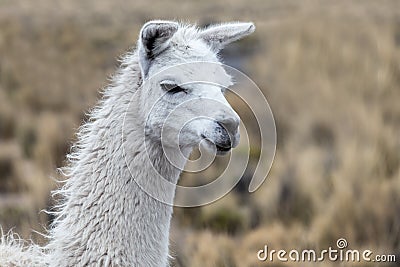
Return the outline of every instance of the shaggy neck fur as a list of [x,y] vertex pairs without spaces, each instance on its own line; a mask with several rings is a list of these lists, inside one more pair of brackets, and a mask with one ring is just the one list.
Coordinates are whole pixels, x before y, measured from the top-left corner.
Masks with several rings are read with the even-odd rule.
[[155,200],[140,189],[135,181],[139,179],[158,189],[171,204],[174,196],[174,189],[167,191],[158,184],[158,172],[176,185],[180,171],[171,165],[165,157],[160,144],[154,141],[145,148],[144,141],[144,119],[140,117],[134,107],[130,107],[126,117],[125,126],[123,116],[128,108],[131,98],[141,84],[137,54],[133,53],[127,56],[113,81],[113,85],[106,89],[102,102],[91,114],[91,119],[80,130],[78,134],[79,141],[69,157],[70,166],[64,171],[69,178],[63,188],[56,192],[62,196],[63,200],[51,231],[51,240],[47,248],[49,253],[48,261],[50,266],[85,266],[89,265],[112,266],[168,266],[168,245],[170,221],[172,213],[172,207]]

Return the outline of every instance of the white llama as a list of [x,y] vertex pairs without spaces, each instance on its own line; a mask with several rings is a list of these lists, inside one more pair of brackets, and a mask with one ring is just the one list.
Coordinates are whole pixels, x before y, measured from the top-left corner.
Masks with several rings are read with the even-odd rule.
[[[230,78],[220,65],[201,74],[195,66],[188,65],[173,77],[161,73],[146,86],[142,86],[153,75],[171,66],[189,62],[219,62],[217,54],[224,46],[253,32],[255,28],[252,23],[230,23],[215,25],[202,29],[169,21],[150,21],[142,27],[136,49],[124,57],[121,67],[114,77],[111,85],[106,89],[99,105],[92,111],[90,120],[81,127],[78,133],[78,141],[69,157],[69,166],[64,170],[68,178],[63,187],[56,192],[62,199],[54,222],[48,234],[49,244],[42,248],[32,245],[27,246],[11,236],[3,235],[0,241],[0,266],[137,266],[141,267],[168,266],[169,229],[173,206],[164,203],[172,203],[175,192],[174,188],[161,185],[159,175],[176,185],[181,171],[193,147],[203,141],[222,154],[238,143],[238,132],[239,118],[224,97],[222,88],[216,84],[183,84],[187,81],[198,81],[209,75],[216,76],[218,83],[225,86],[230,84]],[[161,143],[161,128],[167,128],[180,135],[178,149],[171,145],[169,149],[177,155],[182,152],[185,157],[175,157],[178,167],[172,165],[165,155]],[[181,102],[194,100],[190,108],[185,109],[185,115],[174,113],[170,119],[165,119]],[[160,195],[163,201],[156,200],[141,189],[137,183],[148,187]],[[206,107],[203,103],[203,99],[212,99],[223,103],[224,108],[217,105]],[[188,115],[195,119],[181,128],[178,122]],[[165,143],[174,142],[176,136],[167,136]],[[150,112],[153,103],[157,103],[155,112]],[[134,103],[129,104],[135,93]]]

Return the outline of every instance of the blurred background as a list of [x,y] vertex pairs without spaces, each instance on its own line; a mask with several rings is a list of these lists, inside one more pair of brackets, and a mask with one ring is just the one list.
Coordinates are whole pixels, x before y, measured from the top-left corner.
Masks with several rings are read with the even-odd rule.
[[[157,18],[182,20],[203,26],[215,22],[238,20],[255,22],[257,29],[253,35],[227,48],[222,54],[226,62],[242,70],[260,86],[268,100],[276,120],[278,141],[275,160],[268,178],[257,192],[249,195],[245,177],[231,193],[216,203],[198,208],[175,208],[172,225],[171,253],[175,258],[172,266],[231,266],[262,266],[255,254],[266,244],[273,249],[334,248],[338,238],[346,238],[351,248],[369,249],[377,253],[400,255],[400,1],[293,1],[233,0],[228,2],[202,1],[110,1],[0,0],[0,222],[5,232],[12,228],[23,237],[44,242],[33,230],[42,231],[52,219],[40,211],[52,205],[50,190],[55,189],[56,168],[63,166],[66,153],[75,139],[74,133],[86,118],[85,114],[100,97],[99,90],[107,85],[107,79],[118,67],[117,58],[135,44],[140,27],[148,20]],[[251,160],[257,160],[259,140],[252,143]],[[327,261],[318,266],[329,266]],[[281,266],[276,263],[268,266]]]

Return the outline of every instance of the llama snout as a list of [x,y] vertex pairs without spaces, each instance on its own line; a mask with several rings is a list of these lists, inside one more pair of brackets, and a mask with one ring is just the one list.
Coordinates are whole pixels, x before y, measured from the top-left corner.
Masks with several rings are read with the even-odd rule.
[[218,154],[222,155],[228,152],[233,148],[237,146],[240,140],[239,125],[239,119],[233,118],[235,119],[218,120],[214,121],[214,128],[212,132],[208,132],[204,134],[202,134],[202,138],[206,140],[209,145],[215,146]]
[[217,145],[220,145],[225,148],[233,148],[237,146],[239,142],[240,138],[239,129],[239,124],[240,120],[238,118],[234,117],[229,117],[229,118],[217,121],[217,125],[216,129],[217,133],[217,139],[220,141],[215,143],[217,143]]

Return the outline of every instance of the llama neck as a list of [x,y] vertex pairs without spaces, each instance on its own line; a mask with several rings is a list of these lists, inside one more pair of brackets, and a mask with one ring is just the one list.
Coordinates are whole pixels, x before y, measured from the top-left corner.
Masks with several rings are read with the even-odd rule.
[[[65,185],[59,192],[64,198],[60,211],[57,215],[51,235],[52,239],[48,245],[50,266],[88,266],[100,264],[106,266],[168,266],[168,245],[170,221],[172,213],[172,206],[160,202],[150,196],[137,185],[142,182],[156,189],[171,203],[175,193],[175,187],[164,188],[159,182],[160,174],[175,185],[181,172],[169,163],[162,151],[162,147],[155,141],[145,147],[142,122],[133,116],[126,121],[131,130],[123,136],[124,114],[130,99],[130,93],[122,86],[113,88],[113,92],[93,114],[94,119],[81,129],[77,152],[72,154],[71,165],[67,171],[69,178]],[[179,162],[183,166],[185,162]]]

